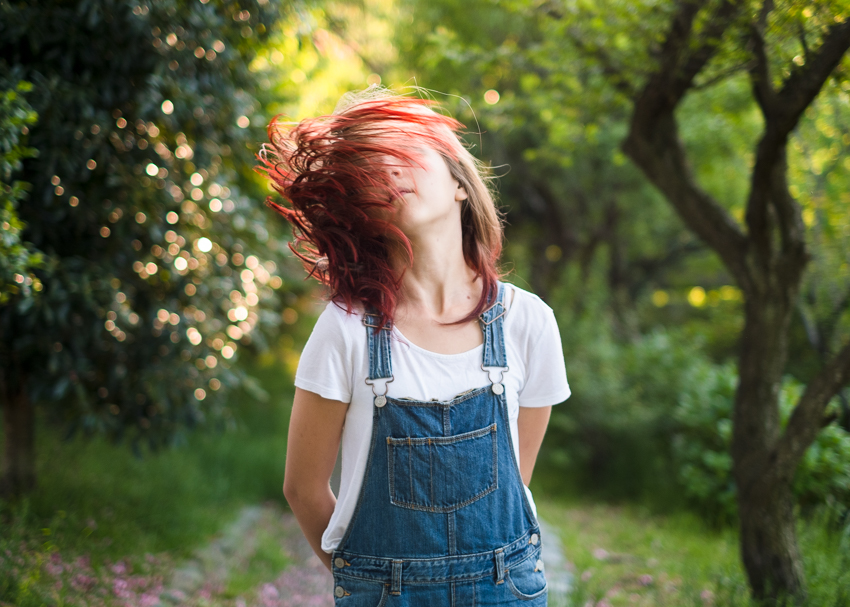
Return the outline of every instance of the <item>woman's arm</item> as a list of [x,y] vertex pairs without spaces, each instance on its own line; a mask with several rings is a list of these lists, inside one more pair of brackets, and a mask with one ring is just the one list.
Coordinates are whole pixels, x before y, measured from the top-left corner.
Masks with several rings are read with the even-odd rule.
[[336,460],[348,405],[339,401],[326,399],[312,392],[296,388],[289,427],[283,492],[305,536],[316,554],[330,571],[332,556],[321,549],[321,539],[335,507],[336,499],[331,490],[329,482]]
[[523,482],[527,487],[530,483],[533,471],[551,413],[551,406],[545,407],[520,407],[517,423],[518,427],[520,470]]

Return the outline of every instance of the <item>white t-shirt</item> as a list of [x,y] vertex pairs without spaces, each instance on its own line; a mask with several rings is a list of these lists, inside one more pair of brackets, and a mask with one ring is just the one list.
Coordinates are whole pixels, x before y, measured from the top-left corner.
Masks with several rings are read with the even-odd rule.
[[[301,356],[295,380],[295,386],[329,399],[349,403],[341,443],[341,475],[338,499],[328,527],[322,536],[322,549],[330,553],[337,547],[347,528],[356,506],[369,454],[373,411],[373,390],[365,382],[369,373],[366,329],[362,321],[362,309],[352,315],[331,301],[320,316]],[[503,321],[508,370],[503,379],[514,451],[519,462],[517,423],[519,407],[544,407],[562,402],[570,396],[558,327],[552,310],[539,297],[506,283],[505,301],[510,304]],[[483,345],[463,353],[448,355],[427,351],[409,342],[397,329],[393,327],[391,346],[394,381],[388,384],[389,397],[404,397],[420,400],[450,400],[457,394],[490,384],[487,373],[481,369]],[[377,394],[383,393],[383,385],[376,385]],[[531,493],[525,488],[532,506]]]

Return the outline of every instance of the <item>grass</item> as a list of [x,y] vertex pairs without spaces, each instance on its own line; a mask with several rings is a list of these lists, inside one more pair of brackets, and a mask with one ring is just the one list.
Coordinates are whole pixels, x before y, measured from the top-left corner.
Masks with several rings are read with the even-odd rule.
[[186,557],[233,518],[242,505],[273,501],[283,506],[282,487],[286,432],[292,388],[287,374],[273,366],[251,368],[251,372],[272,396],[264,403],[243,392],[234,392],[230,398],[231,409],[238,413],[237,429],[221,433],[197,433],[190,435],[185,446],[135,458],[126,446],[111,444],[102,439],[62,441],[58,430],[40,426],[37,431],[37,488],[26,500],[13,507],[0,503],[0,602],[43,604],[44,596],[37,598],[42,566],[51,562],[69,569],[69,563],[82,563],[76,575],[81,580],[100,575],[119,563],[152,579],[165,574],[174,562]]
[[228,597],[237,597],[241,595],[245,595],[262,583],[272,581],[292,562],[281,549],[282,539],[280,529],[271,528],[259,529],[253,553],[242,566],[231,572],[223,594]]
[[[573,564],[575,580],[570,603],[575,607],[666,606],[752,606],[738,554],[737,534],[734,529],[717,530],[709,527],[694,515],[686,512],[660,515],[635,505],[610,505],[566,499],[551,501],[540,499],[537,506],[541,517],[555,527],[563,544],[567,559]],[[823,511],[820,515],[799,523],[798,535],[804,556],[809,590],[808,606],[838,607],[850,605],[850,526],[843,531],[835,519]]]

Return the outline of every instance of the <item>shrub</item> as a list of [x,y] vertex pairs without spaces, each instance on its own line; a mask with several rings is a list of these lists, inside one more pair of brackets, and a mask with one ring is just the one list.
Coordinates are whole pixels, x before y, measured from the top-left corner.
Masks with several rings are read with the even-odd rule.
[[[715,524],[729,524],[737,517],[730,450],[732,431],[731,415],[738,379],[734,363],[715,363],[703,353],[702,344],[680,332],[657,330],[626,344],[617,341],[597,314],[582,318],[559,319],[573,396],[565,403],[554,408],[541,459],[538,478],[549,491],[571,489],[608,499],[640,499],[657,508],[670,509],[686,503]],[[833,504],[844,510],[850,507],[850,435],[834,423],[824,428],[806,454],[794,479],[794,491],[802,507],[808,510],[820,504]],[[801,394],[804,386],[789,376],[783,383],[780,406],[783,428]]]
[[[715,522],[730,522],[736,518],[735,490],[730,451],[732,432],[731,417],[738,378],[734,364],[718,365],[695,365],[673,415],[679,427],[673,438],[673,452],[678,478],[687,497],[702,513]],[[808,511],[819,504],[833,504],[844,510],[850,507],[850,434],[835,424],[824,427],[801,461],[794,479],[793,490],[801,506]],[[780,418],[783,429],[805,387],[789,375],[783,382],[780,395]]]

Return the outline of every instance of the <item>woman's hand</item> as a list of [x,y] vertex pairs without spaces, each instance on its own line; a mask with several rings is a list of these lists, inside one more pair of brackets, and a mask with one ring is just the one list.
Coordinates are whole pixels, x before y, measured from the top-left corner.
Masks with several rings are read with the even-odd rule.
[[321,549],[322,534],[327,527],[337,501],[330,488],[330,479],[337,457],[348,404],[324,398],[312,392],[296,388],[289,428],[283,490],[286,499],[311,547],[327,568],[331,571],[331,555]]
[[551,413],[551,406],[545,407],[524,407],[520,406],[517,423],[518,427],[520,470],[523,482],[527,487],[530,483],[536,461],[545,433]]

